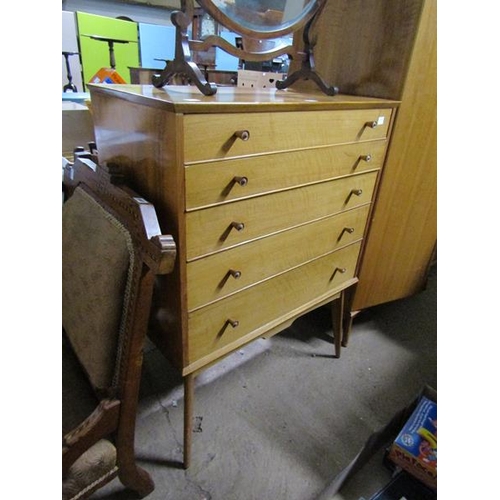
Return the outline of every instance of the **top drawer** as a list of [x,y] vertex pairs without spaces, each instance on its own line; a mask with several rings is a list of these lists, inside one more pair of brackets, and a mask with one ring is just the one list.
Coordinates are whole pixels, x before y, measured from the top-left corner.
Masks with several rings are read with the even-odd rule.
[[[269,113],[223,114],[196,114],[184,116],[184,159],[185,163],[214,159],[228,158],[320,146],[387,138],[392,109],[368,109],[361,110],[310,111]],[[244,132],[248,133],[248,139],[244,140]]]

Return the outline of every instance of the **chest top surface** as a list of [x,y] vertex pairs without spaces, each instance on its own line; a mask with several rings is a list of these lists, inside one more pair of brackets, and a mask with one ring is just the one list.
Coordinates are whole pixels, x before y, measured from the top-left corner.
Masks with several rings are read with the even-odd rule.
[[220,87],[214,96],[204,96],[194,86],[166,86],[159,89],[151,85],[139,85],[89,84],[91,95],[103,95],[112,96],[135,103],[181,113],[210,113],[280,111],[385,108],[396,107],[400,102],[390,100],[360,96],[341,95],[327,96],[318,92],[302,92],[289,89],[284,90],[272,89],[248,89],[236,87]]

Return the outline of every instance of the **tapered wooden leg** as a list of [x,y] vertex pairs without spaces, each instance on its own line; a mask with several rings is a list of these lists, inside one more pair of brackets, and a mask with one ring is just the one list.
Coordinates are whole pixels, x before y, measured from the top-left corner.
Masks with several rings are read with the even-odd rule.
[[342,347],[347,347],[354,317],[356,316],[359,311],[352,311],[352,305],[357,286],[357,283],[352,286],[346,291],[346,296],[344,300],[343,324]]
[[342,291],[339,298],[333,301],[332,306],[332,325],[334,340],[334,346],[335,350],[334,355],[336,358],[340,358],[342,339],[343,341],[343,324],[344,302],[344,291]]
[[353,313],[349,312],[348,311],[345,315],[343,327],[342,347],[347,347],[348,345],[349,336],[352,326],[353,319],[354,317]]
[[183,465],[185,469],[189,468],[191,457],[192,435],[193,410],[194,388],[194,374],[189,374],[184,377],[184,450]]

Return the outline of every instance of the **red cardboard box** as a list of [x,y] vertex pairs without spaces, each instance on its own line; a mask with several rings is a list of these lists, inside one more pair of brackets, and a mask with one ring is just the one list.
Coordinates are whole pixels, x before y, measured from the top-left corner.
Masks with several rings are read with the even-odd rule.
[[390,447],[388,458],[395,464],[405,470],[426,485],[434,489],[437,489],[437,402],[422,395],[415,409]]

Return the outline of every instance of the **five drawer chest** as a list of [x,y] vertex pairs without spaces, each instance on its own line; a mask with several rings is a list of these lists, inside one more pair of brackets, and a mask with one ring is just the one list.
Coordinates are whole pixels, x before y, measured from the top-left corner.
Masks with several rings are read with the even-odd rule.
[[190,459],[195,375],[205,368],[254,339],[278,333],[303,314],[328,303],[334,304],[333,311],[335,356],[339,357],[346,314],[350,308],[345,295],[357,282],[357,270],[397,107],[398,102],[366,97],[339,95],[331,97],[318,93],[303,93],[292,90],[252,90],[234,87],[220,87],[214,96],[204,96],[191,86],[166,86],[160,90],[150,85],[90,85],[90,90],[99,162],[124,175],[128,184],[155,205],[163,231],[173,235],[177,245],[178,256],[174,272],[158,280],[151,315],[150,338],[184,377],[184,463],[187,468]]

